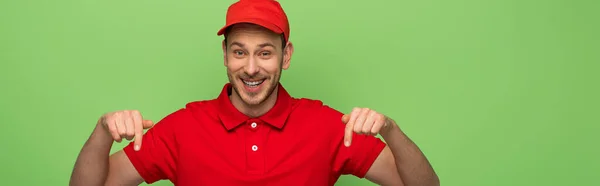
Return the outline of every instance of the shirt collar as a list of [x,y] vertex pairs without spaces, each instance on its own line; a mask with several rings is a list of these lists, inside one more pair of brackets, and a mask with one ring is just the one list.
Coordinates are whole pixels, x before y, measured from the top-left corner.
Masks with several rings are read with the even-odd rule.
[[[218,114],[219,118],[224,126],[227,130],[231,130],[250,119],[255,119],[255,118],[251,118],[242,113],[234,107],[229,98],[229,96],[232,90],[232,86],[229,82],[223,87],[222,91],[217,99]],[[290,113],[292,109],[292,105],[291,103],[293,99],[279,82],[277,87],[278,91],[277,99],[275,105],[268,112],[261,116],[256,118],[279,129],[283,128]]]

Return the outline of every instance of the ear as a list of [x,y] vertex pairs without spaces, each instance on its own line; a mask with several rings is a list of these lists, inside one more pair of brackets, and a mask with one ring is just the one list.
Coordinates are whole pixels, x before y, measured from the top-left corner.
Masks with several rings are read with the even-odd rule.
[[227,54],[227,50],[225,40],[222,41],[222,46],[224,61],[224,65],[227,66],[227,58],[226,60]]
[[288,41],[285,47],[284,52],[282,68],[285,70],[287,70],[289,68],[292,55],[294,51],[293,45],[292,43]]

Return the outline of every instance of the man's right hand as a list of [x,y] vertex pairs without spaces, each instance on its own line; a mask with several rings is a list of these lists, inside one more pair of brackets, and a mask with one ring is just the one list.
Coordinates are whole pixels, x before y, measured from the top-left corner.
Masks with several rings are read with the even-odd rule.
[[141,147],[142,143],[143,130],[150,128],[155,124],[151,120],[147,120],[143,119],[139,111],[135,110],[123,110],[119,111],[112,112],[105,114],[100,118],[99,123],[112,137],[115,141],[120,142],[124,139],[130,140],[134,139],[134,150],[138,151]]

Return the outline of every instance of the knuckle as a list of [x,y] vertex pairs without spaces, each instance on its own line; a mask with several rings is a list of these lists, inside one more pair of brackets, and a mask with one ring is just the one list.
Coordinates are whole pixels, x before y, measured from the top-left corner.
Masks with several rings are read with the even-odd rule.
[[123,112],[115,112],[112,114],[112,118],[117,118],[121,117],[122,113]]
[[109,129],[111,128],[111,125],[108,124],[111,122],[111,118],[103,117],[101,119],[101,124]]
[[109,115],[108,114],[104,114],[100,116],[99,121],[103,123],[105,123],[105,122],[109,117]]
[[370,109],[369,112],[369,114],[373,115],[377,115],[378,113],[374,110]]
[[108,121],[112,119],[113,117],[114,119],[114,113],[108,113],[106,114],[105,114],[101,117],[103,121]]

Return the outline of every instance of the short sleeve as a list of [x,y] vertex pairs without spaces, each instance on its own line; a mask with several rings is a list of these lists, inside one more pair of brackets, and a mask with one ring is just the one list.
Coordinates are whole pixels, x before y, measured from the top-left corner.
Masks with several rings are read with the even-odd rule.
[[146,183],[150,184],[160,180],[168,179],[172,181],[175,181],[176,165],[178,154],[176,147],[176,141],[174,131],[176,125],[184,119],[183,110],[179,110],[167,116],[158,122],[143,135],[143,139],[140,151],[135,151],[133,142],[130,143],[123,149],[130,161]]
[[340,112],[326,106],[323,115],[333,128],[333,138],[331,146],[334,153],[333,166],[334,172],[338,174],[353,175],[359,178],[364,178],[369,169],[382,151],[387,145],[380,139],[376,137],[368,135],[359,135],[354,132],[352,139],[351,147],[346,147],[343,142],[345,129],[345,125],[341,120],[343,113]]

